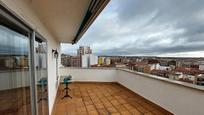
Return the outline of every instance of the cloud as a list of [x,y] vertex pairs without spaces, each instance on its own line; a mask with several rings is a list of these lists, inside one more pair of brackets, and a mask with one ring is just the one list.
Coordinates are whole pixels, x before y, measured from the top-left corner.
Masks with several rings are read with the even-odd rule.
[[[99,55],[164,55],[168,53],[174,55],[179,53],[184,55],[190,52],[196,52],[198,53],[204,51],[204,1],[202,0],[137,0],[112,0],[105,9],[96,20],[79,42],[75,48],[71,48],[72,52],[81,44],[86,45],[90,45],[95,53]],[[66,51],[70,49],[66,48],[63,50]]]

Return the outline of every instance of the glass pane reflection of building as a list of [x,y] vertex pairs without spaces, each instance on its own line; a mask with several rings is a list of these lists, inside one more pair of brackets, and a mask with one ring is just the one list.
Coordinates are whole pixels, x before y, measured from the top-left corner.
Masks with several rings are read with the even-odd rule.
[[31,78],[30,73],[29,66],[30,68],[29,61],[30,60],[29,53],[30,47],[29,43],[29,39],[28,36],[25,36],[18,33],[12,30],[0,25],[0,115],[8,115],[6,114],[13,115],[30,115],[31,113],[30,88],[30,78]]
[[38,115],[47,115],[48,113],[48,97],[47,80],[47,63],[46,58],[47,60],[46,55],[47,52],[46,48],[47,50],[46,42],[41,39],[37,37],[36,36],[35,45],[35,62],[36,66],[35,64],[36,70],[36,77],[35,81],[37,89],[37,101]]

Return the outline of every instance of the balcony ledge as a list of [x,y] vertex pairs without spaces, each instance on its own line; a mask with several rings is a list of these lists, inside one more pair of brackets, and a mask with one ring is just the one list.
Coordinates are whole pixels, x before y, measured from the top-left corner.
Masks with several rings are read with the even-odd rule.
[[161,77],[154,75],[149,74],[140,72],[138,72],[131,70],[127,69],[117,68],[117,70],[119,70],[131,73],[138,75],[140,75],[144,77],[148,77],[154,79],[167,82],[174,84],[179,85],[186,87],[191,88],[202,91],[204,91],[204,87],[203,86],[199,86],[197,85],[184,82],[173,80],[166,78]]
[[65,68],[70,69],[88,69],[86,70],[91,69],[98,69],[111,70],[117,70],[117,68],[113,67],[92,67],[88,68],[76,67],[60,67],[60,69],[67,69]]

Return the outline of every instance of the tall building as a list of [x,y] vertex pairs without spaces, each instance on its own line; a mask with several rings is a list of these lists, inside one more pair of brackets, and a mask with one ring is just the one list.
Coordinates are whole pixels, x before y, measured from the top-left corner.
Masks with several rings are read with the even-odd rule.
[[[82,61],[83,55],[88,54],[92,54],[92,48],[91,50],[90,46],[80,46],[78,50],[77,48],[77,56],[81,57],[80,58],[80,67],[83,67],[83,63],[84,63],[86,63]],[[84,59],[86,57],[85,55]],[[85,65],[86,65],[87,64],[85,64]]]
[[77,48],[77,55],[79,56],[87,54],[92,54],[92,49],[90,49],[90,46],[80,46],[78,50]]
[[78,50],[77,51],[77,56],[68,56],[64,54],[61,56],[62,62],[64,66],[73,67],[80,67],[87,68],[92,66],[93,65],[98,65],[98,56],[93,55],[92,52],[92,51],[89,46],[80,46]]

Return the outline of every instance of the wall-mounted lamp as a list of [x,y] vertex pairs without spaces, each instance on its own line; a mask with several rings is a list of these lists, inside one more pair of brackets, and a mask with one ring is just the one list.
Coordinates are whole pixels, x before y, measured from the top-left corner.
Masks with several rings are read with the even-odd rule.
[[52,53],[54,56],[54,58],[58,58],[58,54],[59,54],[57,50],[56,48],[56,50],[52,49]]

